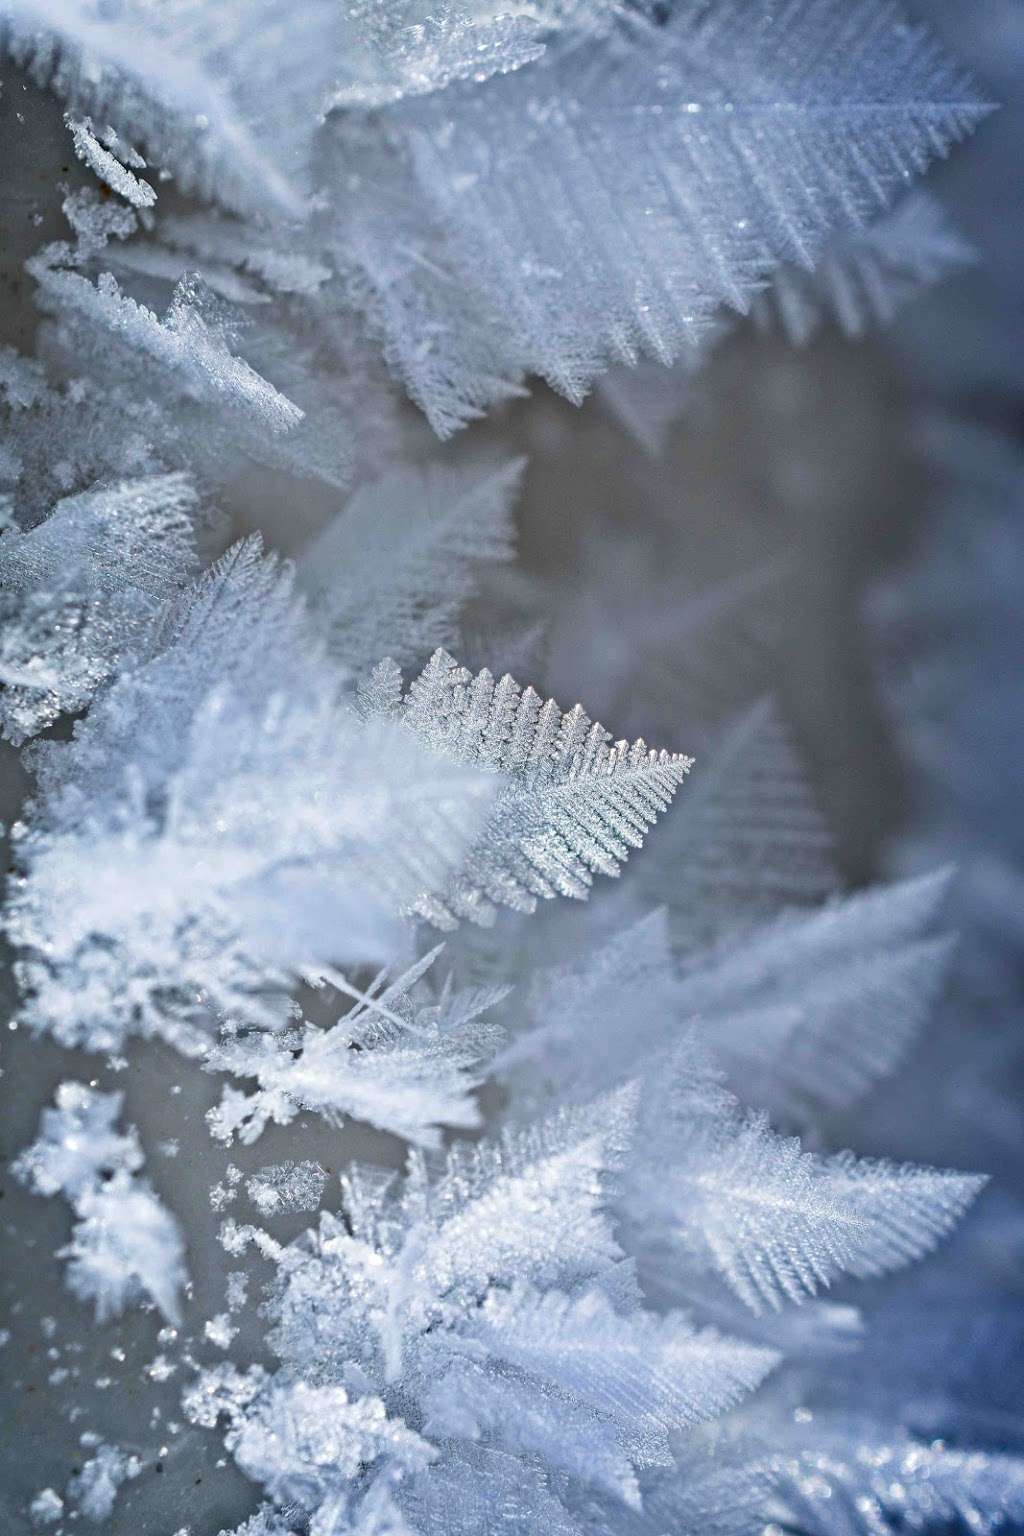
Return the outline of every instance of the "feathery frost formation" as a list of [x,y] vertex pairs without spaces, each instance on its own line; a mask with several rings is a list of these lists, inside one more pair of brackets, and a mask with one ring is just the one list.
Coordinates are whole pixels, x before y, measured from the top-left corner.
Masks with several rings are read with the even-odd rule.
[[[752,17],[740,0],[672,7],[660,25],[634,15],[602,40],[548,51],[538,64],[492,80],[486,92],[465,87],[403,103],[377,126],[341,115],[328,128],[339,181],[330,236],[410,393],[444,435],[536,373],[576,401],[609,362],[651,356],[666,364],[703,343],[719,305],[745,310],[774,267],[785,260],[811,267],[835,227],[858,228],[880,211],[910,176],[966,132],[982,111],[962,75],[890,5],[863,0],[851,9],[817,0]],[[462,312],[450,314],[455,292]]]
[[392,721],[361,721],[345,698],[343,675],[327,660],[323,641],[293,590],[292,577],[252,540],[235,547],[177,599],[165,617],[162,648],[123,670],[66,744],[49,743],[38,755],[39,793],[35,818],[19,839],[20,880],[6,911],[7,932],[25,955],[18,966],[29,997],[24,1018],[64,1043],[109,1050],[130,1033],[159,1034],[194,1052],[202,1041],[204,1021],[223,1017],[258,1025],[281,1022],[288,986],[329,966],[386,958],[399,913],[438,899],[492,793],[483,775],[418,745]]
[[[63,1278],[82,1331],[141,1305],[159,1350],[141,1368],[114,1344],[70,1480],[17,1493],[16,1519],[61,1533],[80,1517],[143,1531],[175,1523],[174,1466],[191,1490],[180,1533],[232,1536],[817,1536],[882,1536],[957,1518],[985,1536],[1022,1514],[1024,1462],[927,1433],[951,1388],[919,1345],[912,1279],[826,1299],[832,1284],[892,1275],[934,1250],[970,1207],[985,1177],[855,1153],[861,1104],[911,1054],[948,971],[944,872],[843,895],[830,834],[770,688],[787,577],[780,563],[722,579],[680,604],[642,640],[665,680],[670,742],[685,719],[710,743],[707,764],[623,738],[547,695],[534,580],[509,573],[523,458],[477,445],[447,458],[391,388],[389,369],[442,438],[539,377],[576,402],[611,364],[677,363],[673,373],[609,374],[604,398],[652,449],[729,309],[805,342],[826,317],[856,335],[967,256],[928,194],[891,201],[985,111],[958,67],[889,0],[677,0],[287,0],[0,0],[0,47],[60,99],[81,185],[59,187],[69,231],[25,263],[41,322],[33,357],[0,349],[0,729],[30,774],[0,925],[15,956],[18,1030],[91,1055],[88,1083],[62,1078],[12,1169],[20,1189],[71,1206]],[[170,1046],[175,1134],[144,1149]],[[630,719],[643,659],[631,654],[602,697]],[[926,1303],[933,1323],[969,1312],[941,1270]],[[91,1425],[121,1399],[130,1403],[133,1439]],[[253,1494],[247,1508],[215,1483],[228,1458]],[[166,1204],[141,1171],[157,1149],[167,1159]],[[574,659],[596,636],[564,609]],[[214,1169],[208,1200],[173,1196]],[[210,1484],[191,1472],[210,1443]]]
[[497,682],[486,668],[474,675],[439,649],[403,695],[400,670],[390,660],[381,663],[361,692],[361,713],[369,720],[397,721],[428,749],[453,762],[497,775],[502,786],[481,836],[441,900],[422,903],[416,910],[436,925],[450,929],[460,917],[489,923],[500,905],[531,912],[538,901],[560,895],[585,898],[596,873],[615,876],[632,848],[639,848],[649,827],[667,808],[693,762],[683,755],[648,749],[644,742],[616,741],[578,705],[565,713],[551,698],[544,702],[532,687],[522,688],[507,674]]

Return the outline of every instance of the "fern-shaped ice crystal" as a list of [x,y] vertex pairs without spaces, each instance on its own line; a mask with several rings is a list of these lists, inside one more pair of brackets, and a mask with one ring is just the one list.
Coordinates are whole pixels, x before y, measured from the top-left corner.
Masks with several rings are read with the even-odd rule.
[[444,929],[462,918],[489,923],[500,906],[532,912],[538,900],[560,895],[585,898],[597,873],[614,876],[631,849],[640,847],[651,824],[666,810],[692,763],[685,755],[649,750],[643,740],[613,742],[609,733],[590,719],[579,705],[564,713],[553,700],[544,701],[530,686],[523,690],[509,674],[496,681],[486,668],[474,676],[439,649],[403,696],[399,669],[391,662],[380,664],[360,693],[366,718],[392,719],[441,757],[501,776],[493,813],[442,898],[419,904],[418,913]]

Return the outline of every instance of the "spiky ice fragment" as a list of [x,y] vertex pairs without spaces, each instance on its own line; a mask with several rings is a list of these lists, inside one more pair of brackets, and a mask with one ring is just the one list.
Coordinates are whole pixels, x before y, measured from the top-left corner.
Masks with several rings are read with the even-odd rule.
[[180,1323],[180,1292],[185,1283],[184,1244],[178,1223],[148,1185],[121,1172],[105,1183],[86,1190],[76,1202],[77,1220],[72,1230],[71,1241],[60,1253],[67,1258],[67,1286],[82,1300],[94,1303],[97,1321],[102,1324],[139,1300],[152,1301],[170,1324]]
[[382,336],[392,364],[440,434],[447,434],[535,374],[575,401],[609,363],[651,356],[667,364],[702,341],[720,305],[745,310],[772,270],[785,260],[811,265],[836,228],[859,228],[884,208],[910,177],[967,132],[985,110],[957,69],[889,2],[816,0],[751,18],[743,0],[674,8],[661,26],[637,18],[598,41],[554,48],[531,67],[489,81],[486,91],[466,85],[398,104],[372,142],[361,124],[342,119],[332,127],[336,195],[331,215],[337,258]]
[[863,229],[832,240],[814,269],[788,264],[778,268],[769,287],[753,301],[752,313],[757,325],[766,330],[778,325],[794,344],[804,345],[831,319],[847,336],[860,337],[873,327],[891,323],[901,309],[924,290],[972,264],[975,253],[952,224],[939,201],[927,193],[918,191],[904,198],[893,210]]
[[187,475],[175,474],[120,481],[60,502],[47,520],[24,534],[12,527],[0,539],[0,614],[4,620],[0,649],[0,731],[16,745],[51,724],[59,714],[80,710],[108,678],[133,655],[144,656],[152,645],[163,608],[184,586],[196,564],[195,531],[198,497]]
[[39,759],[40,793],[18,852],[24,878],[6,914],[7,931],[21,949],[26,1020],[65,1043],[111,1050],[129,1033],[160,1034],[185,1050],[199,1051],[218,1015],[249,1025],[280,1025],[288,989],[299,979],[340,963],[388,960],[398,939],[398,914],[444,889],[490,799],[491,787],[478,771],[433,756],[391,721],[361,722],[345,701],[342,676],[328,662],[285,569],[262,557],[257,540],[237,546],[181,596],[165,625],[162,649],[149,661],[123,672],[65,744],[50,744]]
[[326,0],[302,0],[285,15],[269,0],[236,0],[213,6],[194,0],[149,4],[144,0],[7,0],[0,11],[0,43],[42,85],[54,88],[76,114],[87,113],[143,146],[151,161],[172,171],[182,189],[248,212],[297,216],[305,210],[309,188],[309,157],[322,99],[335,72],[341,36],[341,9]]
[[38,281],[43,306],[108,336],[117,347],[139,355],[150,369],[155,363],[158,376],[165,375],[171,388],[197,402],[235,412],[255,429],[276,433],[285,432],[301,423],[303,411],[232,351],[215,312],[211,310],[196,279],[188,274],[178,282],[164,318],[123,292],[111,272],[101,272],[95,284],[80,272],[58,264],[50,249],[29,262],[28,269]]
[[524,461],[517,459],[490,471],[436,467],[399,471],[357,491],[348,504],[298,556],[298,575],[329,631],[333,652],[358,674],[367,671],[386,652],[401,666],[425,659],[435,648],[456,643],[458,610],[474,590],[475,562],[508,559],[512,553],[511,507],[520,482]]
[[[158,199],[150,184],[136,175],[130,165],[136,169],[145,168],[145,161],[137,155],[133,157],[119,145],[117,135],[110,131],[104,136],[106,143],[99,141],[89,117],[79,120],[67,115],[65,120],[72,134],[76,154],[107,185],[135,208],[152,208]],[[121,148],[121,156],[114,151]],[[122,155],[127,162],[122,164]]]
[[104,1094],[77,1082],[65,1082],[57,1090],[55,1108],[43,1110],[38,1138],[11,1165],[15,1176],[45,1197],[60,1193],[71,1205],[76,1218],[69,1244],[58,1255],[68,1259],[67,1285],[80,1299],[95,1302],[97,1321],[104,1322],[141,1297],[154,1302],[169,1321],[179,1321],[179,1293],[186,1280],[183,1240],[177,1222],[139,1173],[144,1159],[134,1126],[123,1135],[113,1127],[123,1102],[121,1093]]
[[139,1476],[143,1466],[138,1457],[112,1444],[100,1443],[93,1454],[70,1480],[67,1490],[67,1499],[85,1519],[98,1524],[108,1520],[112,1513],[121,1485]]
[[531,912],[539,900],[561,895],[585,899],[596,873],[615,876],[632,848],[641,847],[648,828],[668,806],[692,763],[685,755],[649,750],[644,742],[616,742],[578,706],[567,713],[506,675],[496,683],[486,668],[474,676],[440,649],[402,697],[398,669],[389,661],[376,668],[361,695],[365,713],[393,719],[440,756],[502,776],[494,810],[441,899],[418,903],[416,912],[441,927],[452,927],[460,918],[489,923],[500,905]]
[[34,1526],[42,1527],[53,1524],[60,1520],[64,1511],[64,1501],[51,1487],[43,1488],[32,1500],[28,1510],[29,1518]]
[[455,993],[447,984],[438,999],[418,983],[439,953],[436,949],[385,987],[383,975],[367,989],[359,1003],[326,1030],[307,1023],[278,1034],[229,1038],[209,1049],[204,1058],[206,1069],[257,1080],[258,1088],[248,1095],[226,1085],[219,1105],[206,1114],[213,1135],[229,1145],[235,1136],[245,1145],[256,1141],[268,1123],[289,1124],[302,1109],[315,1112],[335,1126],[350,1118],[366,1121],[423,1147],[440,1145],[440,1125],[474,1128],[481,1122],[474,1095],[497,1041],[497,1031],[480,1017],[505,995],[505,989],[473,989]]

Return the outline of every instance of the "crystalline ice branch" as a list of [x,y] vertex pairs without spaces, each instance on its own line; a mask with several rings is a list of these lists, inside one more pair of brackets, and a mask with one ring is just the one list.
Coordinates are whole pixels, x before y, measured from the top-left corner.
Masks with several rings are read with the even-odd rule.
[[66,120],[72,135],[76,153],[96,174],[106,184],[135,208],[152,208],[156,202],[156,194],[148,182],[134,174],[136,170],[145,168],[145,160],[119,143],[118,136],[111,130],[103,136],[106,142],[102,142],[96,134],[89,118],[77,120],[68,116]]
[[831,904],[819,912],[780,919],[706,955],[694,957],[681,980],[677,1003],[680,1016],[700,1017],[702,1034],[742,1099],[766,1107],[775,1117],[799,1124],[857,1100],[869,1087],[896,1069],[916,1041],[943,987],[952,941],[931,931],[948,882],[943,874],[887,887]]
[[338,160],[332,216],[338,260],[369,309],[393,364],[438,431],[446,434],[533,373],[577,401],[609,362],[648,355],[667,363],[702,342],[720,304],[744,310],[773,268],[786,259],[810,267],[835,228],[858,228],[880,212],[911,175],[965,134],[984,110],[959,72],[920,31],[906,25],[895,4],[810,0],[752,20],[743,0],[676,7],[660,27],[638,19],[597,42],[550,50],[542,60],[477,88],[461,87],[399,104],[384,122],[391,148],[343,116],[332,128]]
[[612,743],[609,732],[591,721],[579,705],[565,714],[553,700],[543,701],[532,688],[522,689],[508,674],[496,682],[486,669],[474,676],[439,649],[403,697],[400,671],[391,662],[380,664],[361,693],[365,715],[393,720],[442,757],[503,776],[507,786],[499,792],[492,815],[442,899],[420,905],[419,913],[440,927],[451,927],[460,917],[488,923],[499,905],[532,912],[538,900],[560,895],[585,898],[597,872],[614,876],[632,848],[641,847],[646,830],[668,806],[692,763],[684,755],[649,750],[643,741]]
[[[940,202],[926,191],[914,191],[866,227],[842,232],[830,240],[814,266],[789,261],[776,268],[767,286],[755,294],[749,307],[755,324],[767,334],[780,330],[793,345],[805,345],[830,321],[849,337],[859,338],[894,321],[903,309],[933,286],[975,263],[976,253],[953,224]],[[695,378],[717,339],[713,332],[703,349],[686,352],[668,369],[656,363],[614,366],[596,381],[596,393],[614,418],[655,458],[663,454],[670,429],[694,399]],[[724,318],[719,328],[722,335],[729,335],[736,326]]]
[[779,1457],[771,1513],[779,1520],[829,1536],[890,1536],[905,1530],[938,1528],[950,1524],[987,1536],[1012,1530],[1024,1517],[1024,1461],[1016,1456],[951,1448],[938,1441],[926,1445],[902,1432],[883,1440],[875,1426],[825,1420],[815,1426],[812,1438],[817,1444]]
[[726,935],[717,947],[678,957],[668,910],[661,908],[590,943],[578,961],[538,972],[519,1014],[519,1028],[494,1065],[501,1076],[516,1086],[517,1098],[584,1098],[664,1057],[693,1026],[741,1099],[769,1111],[774,1120],[796,1128],[817,1127],[822,1114],[849,1105],[898,1067],[917,1039],[942,988],[951,948],[950,938],[931,932],[948,880],[942,875],[885,887],[814,911]]
[[755,1314],[813,1295],[843,1273],[880,1275],[928,1252],[954,1226],[985,1183],[981,1177],[855,1160],[849,1153],[826,1159],[802,1150],[799,1140],[773,1134],[764,1115],[745,1112],[721,1087],[692,1039],[677,1052],[674,1070],[665,1062],[652,1075],[641,1103],[643,1147],[619,1211],[651,1294],[677,1297],[687,1274],[718,1273]]
[[636,900],[654,906],[664,903],[670,911],[675,942],[689,948],[721,939],[726,932],[775,915],[788,907],[814,907],[837,890],[829,830],[772,700],[762,700],[738,719],[692,780],[685,798],[667,826],[654,855],[637,871]]
[[54,255],[45,252],[31,261],[30,269],[39,284],[43,303],[63,316],[108,335],[120,347],[143,356],[172,382],[172,387],[199,402],[233,409],[261,430],[281,434],[301,422],[303,412],[231,350],[224,336],[204,311],[203,293],[195,280],[187,276],[178,283],[164,318],[123,292],[110,272],[101,272],[95,284],[80,272],[58,264]]

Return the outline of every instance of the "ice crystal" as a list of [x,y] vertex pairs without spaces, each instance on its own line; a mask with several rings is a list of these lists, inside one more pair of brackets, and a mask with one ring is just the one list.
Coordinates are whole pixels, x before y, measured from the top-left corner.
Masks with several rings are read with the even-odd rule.
[[[455,1148],[433,1177],[415,1155],[400,1189],[356,1168],[345,1178],[345,1223],[325,1213],[316,1232],[278,1254],[280,1277],[271,1309],[282,1370],[268,1381],[257,1369],[240,1378],[208,1369],[189,1398],[191,1414],[206,1422],[218,1411],[229,1416],[228,1442],[240,1464],[279,1504],[295,1498],[329,1528],[326,1510],[349,1510],[379,1487],[376,1456],[408,1475],[394,1484],[392,1499],[413,1521],[422,1501],[442,1496],[445,1481],[462,1482],[479,1455],[478,1476],[496,1456],[526,1488],[536,1461],[638,1509],[640,1469],[671,1464],[670,1439],[677,1431],[716,1414],[753,1388],[774,1362],[771,1353],[694,1328],[684,1317],[644,1315],[603,1207],[629,1134],[634,1093],[628,1089],[526,1132],[508,1133],[499,1144]],[[371,1415],[381,1447],[347,1452],[349,1414]],[[263,1428],[270,1416],[293,1427],[268,1442]],[[338,1404],[333,1428],[323,1425],[324,1410]]]
[[184,1247],[177,1221],[147,1184],[118,1172],[106,1183],[86,1189],[75,1202],[76,1220],[68,1246],[62,1252],[67,1258],[67,1285],[80,1300],[94,1303],[97,1321],[102,1324],[142,1297],[153,1302],[170,1322],[180,1322],[180,1292],[185,1280]]
[[831,835],[773,701],[763,700],[741,715],[695,775],[682,802],[665,829],[658,856],[638,871],[636,895],[645,903],[668,905],[675,941],[694,948],[790,907],[813,907],[837,890]]
[[209,318],[197,280],[186,275],[178,284],[163,318],[122,291],[111,273],[101,272],[95,284],[75,269],[59,265],[51,252],[33,259],[31,270],[40,286],[42,302],[77,324],[93,328],[131,352],[141,354],[161,371],[175,388],[197,403],[224,405],[252,423],[253,429],[281,433],[301,422],[303,412],[232,351],[215,318]]
[[975,259],[970,246],[951,224],[940,203],[927,193],[917,192],[903,199],[891,212],[861,231],[833,241],[813,271],[785,264],[775,274],[770,288],[753,302],[755,321],[767,329],[776,321],[794,343],[805,344],[828,318],[833,318],[847,335],[860,336],[871,326],[890,323],[902,307],[928,286],[969,265]]
[[81,710],[105,680],[134,655],[145,655],[152,643],[165,604],[183,587],[194,569],[196,493],[188,478],[179,474],[124,481],[59,502],[48,519],[26,533],[10,528],[0,540],[0,575],[4,629],[0,649],[0,728],[16,744],[50,724],[60,713]]
[[150,208],[156,204],[156,195],[149,183],[134,174],[135,169],[145,169],[146,161],[127,146],[121,146],[112,129],[104,136],[105,144],[96,136],[90,118],[76,120],[70,117],[66,120],[71,131],[77,156],[88,164],[102,181],[136,208]]
[[845,1435],[826,1421],[817,1432],[821,1448],[802,1452],[780,1463],[776,1514],[783,1520],[808,1526],[823,1536],[891,1536],[899,1530],[921,1530],[951,1523],[985,1536],[1012,1529],[1024,1516],[1024,1463],[1016,1456],[961,1451],[936,1442],[928,1446],[905,1435],[886,1442],[866,1431],[862,1440],[849,1448]]
[[667,807],[692,763],[685,755],[649,750],[644,742],[616,742],[578,706],[565,713],[550,699],[544,702],[531,686],[522,690],[509,674],[496,681],[486,668],[474,676],[439,649],[403,697],[400,673],[393,663],[380,664],[362,691],[363,709],[368,718],[394,719],[415,738],[446,758],[502,775],[505,782],[479,840],[470,848],[457,877],[439,899],[421,903],[416,910],[439,927],[452,927],[460,917],[488,923],[499,905],[532,912],[538,900],[561,895],[586,898],[596,872],[614,876],[632,848],[640,847],[648,828]]
[[64,1502],[54,1489],[48,1487],[40,1491],[32,1501],[29,1507],[29,1517],[34,1525],[43,1526],[54,1524],[61,1519],[64,1509]]
[[479,1017],[504,996],[504,989],[469,989],[456,993],[447,985],[437,999],[417,983],[440,952],[435,949],[387,986],[380,976],[338,1022],[325,1030],[307,1023],[277,1034],[227,1039],[206,1051],[206,1068],[256,1080],[260,1087],[249,1096],[230,1086],[224,1088],[220,1104],[207,1113],[212,1133],[223,1142],[254,1143],[268,1123],[289,1124],[302,1109],[314,1111],[336,1126],[349,1117],[369,1122],[419,1145],[436,1146],[441,1125],[471,1128],[479,1124],[479,1111],[472,1094],[483,1078],[484,1065],[496,1045],[497,1033]]
[[[0,0],[0,49],[61,97],[79,186],[53,198],[71,230],[24,262],[40,321],[32,357],[0,349],[0,725],[33,783],[16,821],[2,923],[21,995],[13,1025],[127,1068],[130,1052],[185,1052],[167,1099],[130,1082],[131,1102],[181,1192],[203,1165],[198,1208],[166,1205],[146,1178],[142,1135],[120,1122],[123,1095],[64,1081],[11,1171],[28,1190],[69,1203],[65,1284],[103,1326],[137,1304],[165,1319],[132,1390],[153,1394],[145,1446],[90,1429],[63,1499],[37,1475],[17,1496],[32,1523],[174,1524],[147,1477],[114,1515],[119,1488],[175,1446],[185,1481],[209,1431],[260,1501],[233,1536],[751,1536],[751,1531],[876,1536],[955,1519],[986,1535],[1023,1516],[1019,1462],[969,1446],[1010,1443],[1015,1345],[1005,1206],[966,1231],[967,1254],[905,1293],[896,1279],[830,1303],[820,1293],[841,1279],[887,1276],[934,1249],[969,1208],[985,1179],[917,1162],[915,1074],[898,1085],[905,1135],[893,1161],[833,1149],[887,1146],[865,1105],[862,1139],[847,1112],[903,1063],[943,983],[952,946],[938,926],[945,874],[844,896],[827,826],[770,690],[789,630],[779,617],[809,563],[772,558],[777,539],[741,531],[724,566],[710,547],[683,579],[668,518],[648,559],[601,529],[584,580],[549,581],[551,532],[523,505],[529,573],[506,574],[523,461],[495,443],[533,442],[541,479],[568,439],[554,413],[519,408],[441,461],[385,376],[393,373],[442,437],[541,378],[577,403],[609,367],[603,400],[647,447],[657,450],[713,343],[755,347],[729,311],[806,341],[827,317],[857,335],[967,256],[936,202],[903,189],[985,112],[966,76],[891,0],[679,0],[291,0]],[[917,593],[917,623],[957,629],[954,708],[1002,761],[1012,692],[1001,649],[948,609],[949,573]],[[1000,880],[991,909],[1013,912],[1012,801],[936,724],[935,667],[913,684],[945,800],[970,806]],[[670,807],[691,759],[623,739],[544,695],[575,686],[580,654],[591,660],[601,715],[667,740],[692,730],[710,759],[624,893],[600,890]],[[998,473],[963,564],[1011,632],[1015,478]],[[41,1318],[42,1375],[61,1393],[85,1374],[84,1346]],[[89,1373],[101,1408],[136,1364],[127,1327]],[[212,1533],[228,1506],[205,1490],[186,1516]],[[387,1160],[405,1143],[405,1172],[349,1160],[356,1139]],[[1005,1380],[978,1385],[979,1331]],[[964,1279],[975,1268],[1001,1295],[982,1309]],[[214,1139],[239,1151],[187,1147],[202,1112]],[[975,688],[978,649],[995,657],[991,695]],[[958,1095],[977,1121],[987,1116],[971,1079]],[[297,563],[263,552],[260,525]]]
[[43,1109],[38,1139],[18,1157],[14,1165],[15,1175],[43,1197],[61,1194],[72,1203],[86,1190],[117,1171],[136,1172],[145,1160],[134,1127],[121,1134],[113,1125],[119,1116],[124,1096],[118,1093],[104,1094],[70,1080],[59,1085],[55,1097],[55,1107]]
[[[339,262],[348,267],[408,388],[444,435],[535,373],[575,400],[610,361],[649,355],[667,363],[701,342],[720,303],[745,310],[767,275],[783,260],[811,266],[835,227],[858,227],[882,209],[907,178],[969,129],[982,111],[961,74],[890,5],[861,0],[855,9],[821,0],[751,19],[741,0],[674,8],[660,26],[636,19],[600,41],[552,51],[537,63],[489,82],[486,91],[464,87],[402,103],[375,135],[344,117],[332,126],[338,166],[332,217]],[[456,293],[460,323],[450,323]]]
[[67,1285],[81,1300],[95,1303],[97,1322],[105,1322],[141,1296],[153,1301],[170,1321],[180,1320],[180,1291],[185,1281],[184,1245],[177,1222],[139,1173],[144,1158],[135,1128],[122,1135],[113,1128],[122,1104],[122,1094],[102,1094],[79,1083],[67,1082],[58,1087],[55,1108],[43,1111],[40,1136],[14,1163],[14,1174],[43,1196],[64,1195],[76,1216],[69,1244],[60,1253],[68,1259]]
[[106,1521],[112,1512],[120,1487],[140,1474],[141,1466],[137,1457],[127,1454],[115,1445],[100,1443],[94,1453],[68,1483],[67,1498],[84,1517],[95,1524]]
[[626,1246],[636,1252],[645,1281],[653,1293],[673,1297],[685,1292],[687,1274],[717,1273],[754,1313],[813,1295],[841,1274],[882,1274],[926,1253],[952,1228],[986,1181],[975,1176],[854,1159],[848,1153],[826,1158],[804,1151],[799,1141],[772,1133],[765,1115],[746,1112],[721,1087],[692,1039],[656,1069],[641,1105],[645,1135],[621,1211],[630,1233]]
[[22,949],[21,974],[31,998],[25,1016],[63,1042],[110,1050],[128,1033],[161,1034],[194,1052],[209,1021],[226,1014],[255,1025],[282,1023],[282,996],[291,982],[327,966],[389,957],[400,910],[429,905],[449,880],[491,792],[480,773],[419,748],[391,721],[361,722],[345,701],[340,675],[326,662],[314,628],[293,593],[290,573],[261,555],[258,539],[236,547],[180,597],[165,625],[163,650],[120,675],[66,745],[52,745],[40,762],[41,794],[36,818],[19,845],[24,877],[7,911],[8,931]]
[[328,1176],[326,1170],[318,1163],[311,1161],[299,1163],[289,1161],[261,1169],[247,1181],[247,1194],[263,1217],[290,1210],[317,1210],[324,1187]]

